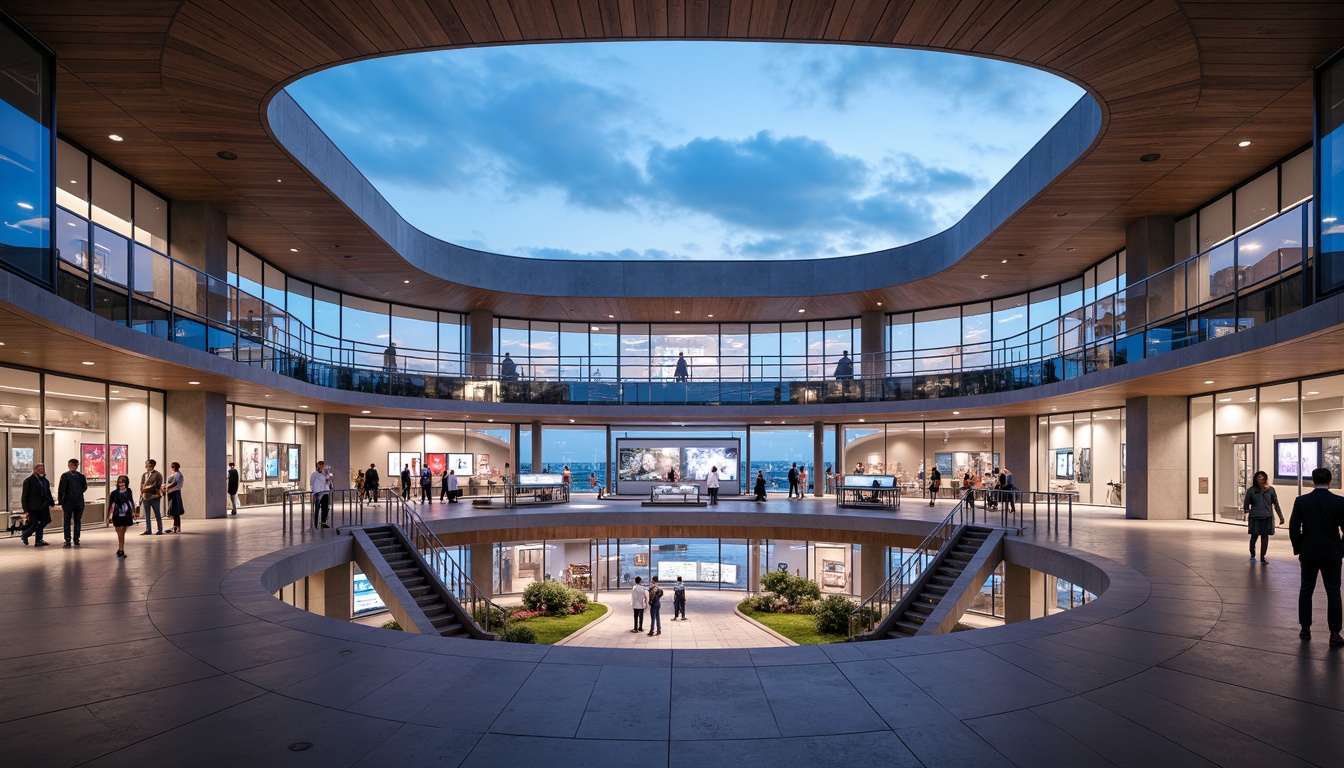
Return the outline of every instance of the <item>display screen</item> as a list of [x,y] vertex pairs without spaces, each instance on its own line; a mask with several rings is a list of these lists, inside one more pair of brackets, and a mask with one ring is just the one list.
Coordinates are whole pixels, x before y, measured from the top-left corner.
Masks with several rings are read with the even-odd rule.
[[670,470],[676,469],[680,476],[681,470],[681,449],[672,447],[619,447],[618,452],[618,478],[624,481],[645,480],[650,481],[665,480]]
[[895,487],[895,480],[894,476],[875,475],[844,475],[843,480],[841,484],[846,487],[862,487],[891,488]]
[[430,469],[431,473],[437,476],[442,474],[446,471],[447,461],[447,454],[441,453],[427,453],[425,456],[425,467]]
[[446,460],[448,469],[453,471],[458,476],[472,476],[476,467],[475,453],[448,453]]
[[1055,477],[1058,479],[1069,479],[1073,478],[1074,458],[1073,449],[1062,449],[1056,451],[1055,458]]
[[739,454],[737,446],[707,446],[701,447],[689,446],[682,449],[685,456],[685,479],[703,480],[707,478],[711,469],[717,466],[720,479],[733,481],[738,479],[739,461]]
[[1296,480],[1303,478],[1309,479],[1313,470],[1320,466],[1320,444],[1317,439],[1299,441],[1295,440],[1275,440],[1275,475],[1277,479]]
[[353,607],[355,616],[359,616],[386,610],[386,606],[373,587],[364,573],[356,572],[353,578]]
[[563,485],[563,476],[556,474],[519,474],[516,479],[516,484],[520,486],[539,485]]

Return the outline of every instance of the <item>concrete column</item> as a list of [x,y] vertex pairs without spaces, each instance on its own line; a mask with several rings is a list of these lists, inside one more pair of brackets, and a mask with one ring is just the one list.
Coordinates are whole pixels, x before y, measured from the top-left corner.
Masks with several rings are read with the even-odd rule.
[[166,433],[170,436],[166,452],[157,467],[165,476],[171,472],[170,462],[179,462],[184,477],[183,504],[187,517],[221,518],[228,514],[227,491],[227,413],[226,400],[223,394],[200,391],[169,391],[166,396],[165,409]]
[[494,571],[493,558],[493,546],[489,544],[471,544],[470,549],[470,579],[484,597],[489,598],[493,596],[493,575]]
[[813,470],[810,474],[810,480],[814,486],[814,496],[820,497],[824,495],[825,488],[824,475],[824,446],[825,424],[818,421],[813,424]]
[[308,610],[325,617],[349,621],[353,614],[352,566],[348,563],[311,574],[308,578]]
[[1022,566],[1004,563],[1004,614],[1006,623],[1013,623],[1043,617],[1045,613],[1045,574]]
[[1014,471],[1014,484],[1019,490],[1028,491],[1033,490],[1033,484],[1037,473],[1036,428],[1036,418],[1032,416],[1016,416],[1005,418],[1004,441],[1002,459],[1003,465]]
[[1127,399],[1126,404],[1126,447],[1127,483],[1124,489],[1127,519],[1186,519],[1188,515],[1188,486],[1189,480],[1187,399],[1179,396],[1152,396]]
[[748,590],[752,593],[758,593],[760,590],[760,578],[762,573],[762,569],[759,540],[749,540],[748,545]]
[[318,456],[312,461],[324,460],[328,471],[333,475],[332,484],[335,489],[351,489],[351,465],[350,416],[345,414],[319,414],[318,419]]
[[887,558],[885,546],[873,543],[862,543],[858,588],[855,595],[861,600],[872,594],[887,579],[886,564]]
[[169,210],[171,234],[170,256],[221,280],[227,280],[228,266],[228,234],[227,215],[207,203],[174,201]]
[[477,309],[470,312],[468,322],[470,366],[470,375],[480,378],[493,378],[494,366],[493,332],[494,316],[490,310]]
[[1133,222],[1126,227],[1126,283],[1130,286],[1127,307],[1127,326],[1138,326],[1146,323],[1149,316],[1163,316],[1170,308],[1170,297],[1145,296],[1141,281],[1175,264],[1175,218],[1162,216],[1147,216]]
[[880,310],[869,310],[861,313],[861,349],[853,357],[860,362],[860,371],[863,378],[867,379],[881,375],[884,371],[883,361],[885,356],[886,325],[886,313]]
[[[542,471],[542,423],[534,420],[531,424],[531,433],[532,435],[530,460],[533,473],[537,473]],[[519,460],[521,464],[521,454]]]

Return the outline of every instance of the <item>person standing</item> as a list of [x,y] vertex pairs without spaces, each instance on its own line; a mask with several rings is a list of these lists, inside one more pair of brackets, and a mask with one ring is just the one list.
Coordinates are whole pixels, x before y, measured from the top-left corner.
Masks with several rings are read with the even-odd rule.
[[421,490],[420,501],[427,503],[432,503],[432,483],[433,477],[432,472],[426,465],[421,468],[419,481]]
[[758,470],[757,476],[755,480],[754,487],[755,501],[763,503],[766,499],[766,485],[762,470]]
[[504,381],[514,381],[518,379],[518,373],[516,361],[511,358],[511,353],[506,352],[500,363],[500,379]]
[[[140,499],[146,524],[146,531],[142,535],[162,535],[161,499],[163,483],[163,475],[156,470],[156,459],[147,459],[145,463],[145,469],[140,482]],[[152,525],[156,520],[159,531],[155,534]]]
[[842,357],[837,362],[834,372],[834,377],[836,381],[845,382],[847,388],[848,382],[853,380],[853,362],[847,349],[842,353]]
[[806,496],[808,489],[808,472],[805,466],[800,469],[798,474],[799,496],[800,499]]
[[80,538],[82,527],[82,517],[85,507],[84,493],[87,489],[87,481],[84,475],[79,472],[79,461],[71,458],[68,462],[68,471],[61,476],[58,484],[57,501],[63,512],[64,547],[68,548],[72,546],[72,527],[73,529],[73,546],[80,546]]
[[567,492],[569,491],[572,478],[571,471],[569,465],[565,465],[562,474],[562,482]]
[[676,382],[687,382],[689,378],[688,364],[683,352],[679,354],[675,369],[674,378]]
[[631,594],[631,601],[633,613],[634,627],[630,632],[639,633],[643,631],[643,625],[644,613],[649,601],[649,592],[642,582],[642,577],[636,576]]
[[658,576],[653,576],[650,585],[648,592],[648,601],[650,617],[650,628],[647,636],[661,635],[661,630],[660,612],[661,606],[661,600],[664,593],[662,589],[658,584]]
[[964,474],[962,481],[962,491],[966,500],[969,509],[975,510],[975,491],[976,483],[975,478],[969,471]]
[[669,469],[667,477],[668,482],[675,484],[677,481],[677,471],[675,467]]
[[825,469],[824,482],[824,493],[829,494],[833,494],[835,491],[835,477],[831,466],[827,465]]
[[934,467],[930,475],[929,491],[930,497],[929,506],[934,506],[934,501],[937,497],[941,488],[941,475],[937,467]]
[[365,474],[363,470],[359,470],[356,475],[355,481],[356,499],[358,503],[362,505],[365,497]]
[[117,556],[125,558],[125,531],[134,524],[134,516],[135,502],[134,495],[130,488],[130,480],[128,476],[122,475],[117,478],[114,489],[108,496],[108,507],[111,523],[116,530],[118,542]]
[[1341,579],[1341,562],[1344,557],[1344,499],[1329,492],[1332,475],[1329,469],[1321,467],[1312,471],[1313,491],[1296,497],[1289,521],[1289,533],[1294,554],[1300,558],[1301,584],[1298,603],[1300,630],[1299,636],[1304,640],[1310,639],[1310,628],[1312,624],[1312,600],[1318,576],[1324,585],[1327,603],[1327,620],[1330,632],[1329,644],[1333,647],[1344,646],[1344,639],[1341,635],[1342,620],[1340,587]]
[[181,493],[184,481],[179,462],[170,462],[171,471],[166,480],[163,490],[167,498],[167,514],[172,517],[173,525],[170,533],[181,533],[180,522],[184,511]]
[[597,477],[595,473],[590,473],[589,484],[590,491],[595,491],[599,500],[603,499],[603,493]]
[[1259,559],[1262,564],[1267,562],[1266,558],[1269,539],[1276,532],[1272,515],[1277,514],[1279,524],[1283,524],[1284,518],[1275,489],[1270,487],[1267,473],[1262,470],[1254,474],[1252,487],[1246,491],[1243,507],[1248,517],[1248,531],[1250,538],[1250,562],[1256,562],[1256,539],[1260,538]]
[[236,516],[238,504],[237,496],[239,488],[239,474],[235,466],[234,462],[229,462],[227,489],[231,506],[232,514]]
[[365,488],[369,501],[377,501],[379,490],[380,477],[375,465],[371,463],[369,468],[365,473]]
[[714,466],[707,476],[706,481],[710,505],[717,505],[720,483],[717,466]]
[[458,491],[458,479],[455,474],[455,470],[449,470],[444,480],[444,486],[447,490],[448,498],[448,503],[457,503]]
[[28,516],[28,522],[21,535],[22,543],[27,546],[29,537],[35,537],[34,546],[48,546],[44,539],[44,529],[51,521],[50,509],[56,504],[51,495],[50,484],[45,472],[45,465],[40,463],[34,466],[32,474],[23,481],[21,495],[21,507]]
[[404,464],[400,473],[401,489],[401,495],[403,500],[408,502],[411,484],[411,476],[409,464]]
[[332,475],[328,472],[324,461],[318,460],[315,466],[315,470],[310,476],[310,490],[313,494],[314,514],[314,527],[329,528],[328,520],[332,486]]
[[440,495],[439,499],[442,503],[446,498],[450,502],[454,500],[449,493],[448,482],[450,471],[446,465],[440,477]]
[[802,493],[798,493],[799,485],[799,474],[796,461],[794,462],[788,472],[789,495],[788,498],[793,499],[796,493],[800,498]]
[[681,576],[678,576],[673,587],[673,602],[674,612],[673,621],[680,619],[686,620],[685,610],[686,602],[686,594],[685,585]]

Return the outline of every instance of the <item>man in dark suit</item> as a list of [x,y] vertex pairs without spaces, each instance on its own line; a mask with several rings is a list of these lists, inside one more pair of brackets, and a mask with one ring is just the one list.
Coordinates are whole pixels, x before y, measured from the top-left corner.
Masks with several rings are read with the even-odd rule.
[[1312,601],[1318,574],[1325,587],[1327,602],[1327,616],[1331,646],[1343,646],[1341,600],[1341,562],[1344,558],[1344,499],[1331,493],[1329,487],[1332,477],[1329,468],[1317,468],[1312,473],[1314,488],[1310,493],[1299,496],[1294,503],[1289,523],[1289,534],[1294,553],[1300,560],[1302,579],[1299,595],[1299,609],[1300,637],[1305,640],[1310,638],[1312,619]]
[[82,517],[85,507],[84,493],[87,489],[87,480],[79,470],[79,462],[72,458],[68,463],[68,471],[61,476],[58,485],[57,502],[62,509],[64,518],[63,527],[65,545],[66,549],[72,546],[72,528],[73,530],[73,546],[80,546],[80,537],[82,526]]
[[228,466],[227,483],[227,490],[229,497],[231,508],[231,514],[237,515],[237,495],[239,490],[240,478],[234,462],[229,462]]
[[22,508],[28,515],[29,522],[21,534],[23,544],[27,546],[30,535],[36,539],[35,546],[45,546],[49,544],[43,540],[43,530],[51,521],[50,508],[56,504],[51,495],[49,480],[45,475],[45,464],[35,464],[32,475],[25,479],[22,486],[21,499]]
[[377,501],[380,481],[380,477],[375,464],[371,463],[369,468],[365,473],[365,483],[364,487],[367,496],[370,501]]

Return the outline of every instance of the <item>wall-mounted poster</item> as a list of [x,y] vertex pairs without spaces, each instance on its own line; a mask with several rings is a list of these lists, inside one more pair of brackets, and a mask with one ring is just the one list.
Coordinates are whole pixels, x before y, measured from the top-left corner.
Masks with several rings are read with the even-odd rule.
[[447,468],[453,471],[458,477],[468,477],[472,475],[476,467],[475,458],[475,454],[471,453],[447,453],[446,464]]
[[1055,475],[1056,479],[1072,479],[1074,466],[1074,456],[1072,448],[1066,448],[1055,450]]
[[287,452],[288,476],[290,480],[294,480],[300,477],[300,453],[301,447],[297,445],[288,445]]
[[1344,466],[1342,466],[1342,451],[1341,436],[1336,433],[1332,435],[1320,437],[1320,459],[1321,465],[1329,469],[1332,473],[1331,488],[1341,488],[1341,474],[1344,474]]
[[264,469],[265,467],[265,477],[270,478],[278,478],[280,473],[280,456],[281,446],[277,443],[267,443],[265,450]]
[[846,584],[846,571],[844,562],[832,560],[823,560],[822,575],[822,587],[844,588]]
[[113,444],[109,446],[108,461],[108,469],[110,477],[114,478],[128,474],[128,445],[124,444]]
[[954,454],[950,452],[939,452],[935,454],[935,465],[941,475],[946,479],[953,473],[954,465]]
[[415,483],[417,483],[421,464],[421,454],[417,452],[388,452],[388,477],[398,478],[404,466],[408,468]]
[[11,457],[10,472],[11,478],[20,481],[32,473],[34,465],[34,449],[30,447],[13,447],[11,451]]
[[107,480],[106,449],[102,443],[96,444],[80,443],[80,468],[87,480]]
[[1275,478],[1295,482],[1304,478],[1309,479],[1312,471],[1319,465],[1319,444],[1317,440],[1311,439],[1299,440],[1295,438],[1274,440],[1275,458]]
[[241,482],[261,482],[264,478],[264,465],[262,459],[262,446],[261,442],[239,441],[239,455],[238,465]]
[[490,454],[486,453],[482,453],[477,458],[477,476],[489,477],[491,473]]
[[1091,463],[1090,448],[1080,448],[1078,454],[1076,468],[1077,482],[1082,483],[1091,483]]
[[447,454],[443,453],[427,453],[425,456],[425,465],[431,472],[436,477],[444,473],[447,467]]

